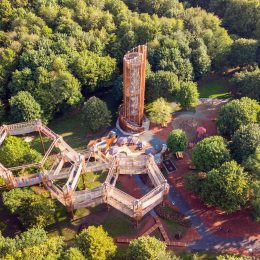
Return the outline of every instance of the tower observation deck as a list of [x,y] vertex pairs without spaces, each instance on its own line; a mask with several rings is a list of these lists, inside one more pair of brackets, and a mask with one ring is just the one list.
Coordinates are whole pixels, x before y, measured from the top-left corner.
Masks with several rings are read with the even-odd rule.
[[119,126],[125,131],[129,133],[139,133],[144,131],[144,127],[143,124],[145,120],[144,115],[144,104],[145,82],[146,61],[147,57],[147,45],[140,45],[133,49],[124,56],[123,63],[123,80],[124,84],[123,97],[123,103],[120,107],[119,116]]

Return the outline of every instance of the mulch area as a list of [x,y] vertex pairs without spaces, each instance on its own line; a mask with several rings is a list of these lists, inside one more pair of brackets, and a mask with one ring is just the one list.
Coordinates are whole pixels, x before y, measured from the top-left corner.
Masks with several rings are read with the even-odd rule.
[[159,125],[151,123],[150,125],[150,129],[151,133],[155,135],[157,137],[162,140],[167,140],[168,137],[171,131],[173,130],[172,121],[168,123],[166,127],[161,127],[161,125]]
[[[119,175],[117,182],[121,185],[119,186],[123,186],[125,188],[122,191],[134,197],[138,199],[144,196],[143,195],[141,188],[138,187],[135,181],[133,176],[127,175]],[[120,187],[119,188],[121,191]]]
[[184,159],[179,161],[174,161],[177,169],[174,173],[170,174],[170,183],[180,192],[182,196],[189,205],[193,210],[202,220],[209,230],[216,233],[218,236],[225,237],[244,237],[251,240],[260,239],[260,225],[252,221],[250,214],[250,210],[246,209],[231,214],[227,214],[221,210],[215,207],[209,207],[204,204],[197,195],[187,190],[184,186],[183,177],[186,173],[190,171],[189,168],[191,161],[187,153],[184,154]]

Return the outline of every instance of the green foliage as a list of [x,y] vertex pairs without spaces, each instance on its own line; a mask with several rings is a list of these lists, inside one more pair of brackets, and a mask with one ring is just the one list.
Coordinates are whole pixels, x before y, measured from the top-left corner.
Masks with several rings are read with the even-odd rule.
[[260,222],[260,183],[259,178],[257,182],[256,180],[252,185],[253,195],[253,199],[252,197],[251,203],[253,210],[253,217],[255,221]]
[[191,60],[194,70],[195,79],[200,79],[201,77],[209,72],[211,68],[211,59],[207,52],[208,52],[207,47],[203,41],[202,39],[198,39],[192,43],[193,47],[193,49],[191,53]]
[[60,256],[63,249],[64,245],[63,241],[61,237],[56,237],[48,238],[47,233],[43,229],[37,228],[32,228],[18,236],[14,238],[4,238],[0,233],[0,255],[1,259],[27,259],[25,260],[34,259],[38,259],[42,260],[47,259],[58,259]]
[[20,219],[24,226],[29,227],[44,227],[54,220],[55,205],[53,201],[49,199],[42,195],[38,195],[27,189],[15,189],[8,192],[3,192],[3,202],[6,207],[14,214],[18,214]]
[[139,237],[139,238],[132,241],[129,246],[128,251],[128,259],[135,260],[133,259],[140,260],[150,260],[161,259],[159,260],[166,259],[171,259],[169,255],[166,251],[166,244],[163,242],[153,237],[145,236],[147,237]]
[[42,111],[40,106],[35,100],[29,92],[25,91],[20,91],[14,96],[10,99],[10,115],[13,122],[18,122],[29,121],[39,119],[41,119],[42,115]]
[[79,249],[74,247],[71,247],[67,249],[62,256],[62,259],[65,260],[84,260],[85,258]]
[[148,112],[148,116],[151,122],[156,124],[160,124],[163,126],[165,126],[171,119],[172,108],[170,103],[166,102],[166,100],[165,99],[161,97],[147,106],[146,111]]
[[235,41],[234,42],[231,48],[230,57],[230,64],[235,67],[238,66],[242,66],[255,63],[256,61],[256,54],[258,46],[258,42],[256,40],[252,39],[246,39],[242,38]]
[[256,123],[257,121],[257,115],[260,109],[259,105],[256,101],[246,97],[244,97],[239,100],[233,100],[222,107],[220,110],[218,118],[217,123],[218,128],[221,134],[225,136],[230,137],[234,134],[234,132],[242,126],[251,123]]
[[219,168],[209,171],[206,178],[204,180],[202,185],[201,196],[204,201],[209,204],[217,206],[229,213],[233,212],[239,209],[245,205],[248,200],[249,182],[247,175],[241,167],[234,161],[226,162]]
[[183,151],[186,149],[188,142],[188,140],[185,132],[181,129],[174,129],[176,130],[172,130],[168,137],[167,142],[167,146],[170,150],[171,152],[175,153],[179,151]]
[[112,238],[108,236],[107,232],[103,230],[102,226],[97,227],[93,226],[89,226],[88,228],[83,230],[79,235],[77,235],[75,243],[85,257],[91,260],[105,260],[114,256],[116,252],[117,247],[114,243]]
[[201,191],[202,185],[204,180],[199,178],[197,173],[189,173],[184,176],[184,179],[185,187],[189,190],[195,193],[199,194]]
[[180,88],[180,84],[177,76],[175,73],[168,71],[158,71],[150,74],[146,81],[146,88],[145,95],[147,104],[148,103],[152,102],[161,97],[162,97],[168,100],[168,101],[172,101],[176,100],[178,92]]
[[108,56],[106,57],[101,57],[92,52],[84,51],[77,57],[73,65],[73,69],[76,75],[80,80],[83,86],[85,91],[89,92],[93,92],[100,89],[104,88],[105,86],[109,86],[114,79],[115,70],[116,68],[116,64],[115,60]]
[[4,105],[0,99],[0,123],[2,124],[4,122],[6,113]]
[[259,102],[260,102],[260,90],[259,86],[260,82],[260,69],[256,68],[255,70],[251,71],[242,71],[237,73],[232,77],[231,81],[236,91],[243,96],[246,96],[250,98],[255,99]]
[[183,82],[181,85],[178,95],[178,102],[180,103],[181,107],[185,109],[189,109],[196,106],[198,103],[199,94],[198,91],[197,84],[193,82]]
[[258,146],[254,154],[250,155],[247,160],[243,162],[243,165],[248,172],[252,174],[258,178],[260,178],[260,146]]
[[91,131],[96,132],[102,128],[107,127],[110,125],[111,121],[111,114],[107,107],[106,103],[94,96],[90,98],[84,103],[83,112],[83,119]]
[[4,166],[8,167],[12,167],[25,164],[28,163],[32,163],[39,162],[42,158],[41,154],[39,153],[35,150],[31,148],[30,147],[29,143],[26,142],[22,139],[18,137],[14,136],[10,136],[6,137],[3,144],[1,145],[0,150],[0,161]]
[[[166,38],[166,39],[160,42],[160,44],[155,47],[154,51],[152,51],[153,55],[151,62],[152,66],[155,70],[163,70],[170,71],[176,74],[180,80],[192,80],[193,78],[193,68],[191,63],[189,59],[185,57],[185,55],[181,53],[180,46],[179,48],[175,41],[169,38]],[[186,49],[189,46],[185,46]],[[185,51],[187,51],[188,52],[189,51],[185,49]],[[188,54],[187,52],[186,55]]]
[[118,76],[114,82],[113,87],[113,95],[117,102],[121,102],[123,98],[123,76],[121,75],[119,76]]
[[257,124],[249,124],[245,126],[243,126],[235,132],[231,140],[232,142],[230,146],[233,158],[239,162],[241,163],[244,160],[248,159],[248,157],[256,152],[257,147],[260,147],[260,126]]
[[208,172],[214,168],[217,168],[221,166],[224,162],[229,161],[230,157],[230,154],[225,141],[221,136],[210,136],[212,137],[208,137],[197,143],[192,152],[192,161],[195,166],[200,170]]

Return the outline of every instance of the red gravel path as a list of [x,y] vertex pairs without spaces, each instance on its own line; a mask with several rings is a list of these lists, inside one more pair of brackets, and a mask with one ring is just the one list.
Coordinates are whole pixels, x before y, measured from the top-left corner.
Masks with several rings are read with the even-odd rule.
[[[213,232],[222,237],[244,237],[251,240],[260,239],[260,225],[252,221],[250,215],[250,210],[248,209],[241,210],[231,214],[227,214],[221,210],[214,207],[207,207],[200,199],[197,195],[187,190],[184,186],[183,177],[189,170],[188,166],[190,165],[191,161],[188,155],[186,153],[183,160],[178,161],[174,162],[178,170],[170,175],[170,181],[181,194],[185,200],[194,211],[202,220],[207,227]],[[231,232],[226,232],[228,228]],[[223,230],[219,230],[220,227]]]

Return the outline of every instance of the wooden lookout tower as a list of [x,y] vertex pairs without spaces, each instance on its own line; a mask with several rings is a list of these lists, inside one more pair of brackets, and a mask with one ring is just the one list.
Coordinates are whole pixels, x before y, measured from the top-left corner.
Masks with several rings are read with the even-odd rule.
[[144,123],[145,119],[144,114],[144,104],[145,82],[146,61],[147,57],[147,45],[140,45],[133,49],[124,56],[123,63],[123,80],[124,84],[123,97],[123,103],[120,108],[119,115],[119,125],[121,129],[129,133],[139,133],[144,131],[145,129]]

